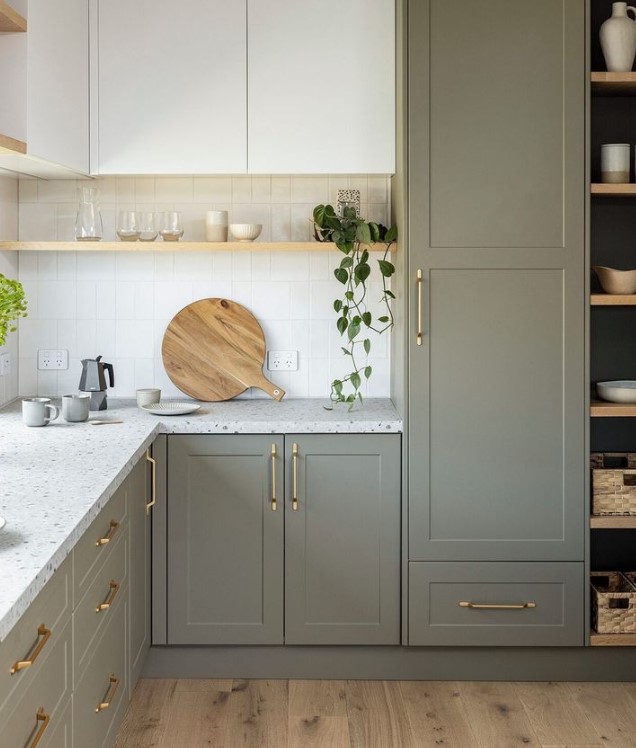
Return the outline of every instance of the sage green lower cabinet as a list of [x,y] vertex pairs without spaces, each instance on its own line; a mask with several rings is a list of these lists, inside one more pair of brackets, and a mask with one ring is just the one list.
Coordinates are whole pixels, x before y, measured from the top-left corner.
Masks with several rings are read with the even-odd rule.
[[461,563],[418,562],[409,564],[409,644],[429,646],[582,646],[584,642],[584,603],[583,586],[585,574],[583,563]]
[[399,644],[400,628],[400,435],[172,435],[168,437],[167,557],[168,561],[168,644]]

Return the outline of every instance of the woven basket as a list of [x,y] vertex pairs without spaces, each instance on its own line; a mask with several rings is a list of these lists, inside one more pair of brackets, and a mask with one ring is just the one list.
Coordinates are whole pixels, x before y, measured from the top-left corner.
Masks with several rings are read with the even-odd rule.
[[592,625],[595,631],[602,634],[627,633],[636,632],[636,587],[621,572],[591,572],[592,600]]
[[593,453],[591,457],[592,477],[592,515],[625,515],[636,514],[636,453]]

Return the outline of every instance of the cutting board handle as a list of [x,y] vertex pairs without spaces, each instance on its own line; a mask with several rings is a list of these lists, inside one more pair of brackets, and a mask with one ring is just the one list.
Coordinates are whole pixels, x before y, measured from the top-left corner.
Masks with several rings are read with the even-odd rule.
[[282,400],[286,393],[282,388],[272,383],[263,374],[257,383],[256,382],[252,385],[263,390],[274,399],[278,401]]

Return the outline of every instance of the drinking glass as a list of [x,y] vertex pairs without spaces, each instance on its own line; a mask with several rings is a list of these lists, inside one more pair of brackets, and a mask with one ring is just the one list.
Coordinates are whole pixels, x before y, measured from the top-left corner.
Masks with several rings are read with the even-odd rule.
[[182,216],[180,212],[172,211],[167,211],[162,214],[162,221],[160,233],[163,240],[166,241],[177,241],[180,239],[184,232],[182,221]]
[[85,241],[100,241],[103,235],[103,226],[101,214],[98,201],[99,196],[99,192],[97,188],[82,187],[79,192],[79,202],[75,228],[75,236],[76,240]]
[[158,222],[153,212],[141,212],[139,218],[140,241],[154,241],[158,234],[157,224]]
[[118,215],[117,234],[121,241],[136,241],[140,238],[140,233],[136,211],[120,211]]

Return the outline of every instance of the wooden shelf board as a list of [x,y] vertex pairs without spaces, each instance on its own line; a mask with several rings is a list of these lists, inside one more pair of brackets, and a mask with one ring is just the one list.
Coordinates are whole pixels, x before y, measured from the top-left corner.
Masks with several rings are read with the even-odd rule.
[[620,634],[599,634],[593,631],[590,636],[590,646],[636,646],[636,633]]
[[593,95],[598,96],[636,96],[636,72],[625,73],[607,72],[591,72],[591,90]]
[[27,144],[23,141],[18,140],[5,135],[0,134],[0,152],[6,153],[9,152],[11,153],[26,154],[27,150]]
[[593,417],[636,417],[636,404],[614,403],[596,400],[592,400],[590,407],[590,415]]
[[[24,242],[16,241],[8,241],[0,242],[0,250],[29,251],[103,251],[141,252],[146,251],[160,252],[191,251],[299,251],[322,252],[337,250],[336,244],[325,242],[226,242],[222,243],[212,242],[190,242],[184,241],[172,242],[156,241],[150,242],[67,241],[69,242],[39,241]],[[386,245],[379,243],[366,248],[372,252],[383,252]],[[397,251],[394,243],[391,248],[391,252]]]
[[590,304],[594,306],[629,306],[636,305],[636,295],[624,295],[600,293],[591,294]]
[[597,515],[592,515],[590,518],[590,527],[598,529],[636,529],[636,515],[612,515],[614,516],[606,515],[601,516]]
[[591,186],[591,195],[601,197],[636,197],[636,184],[631,183],[625,184],[616,184],[594,183]]
[[25,18],[18,13],[6,3],[0,0],[0,32],[25,32],[27,29],[27,22]]

